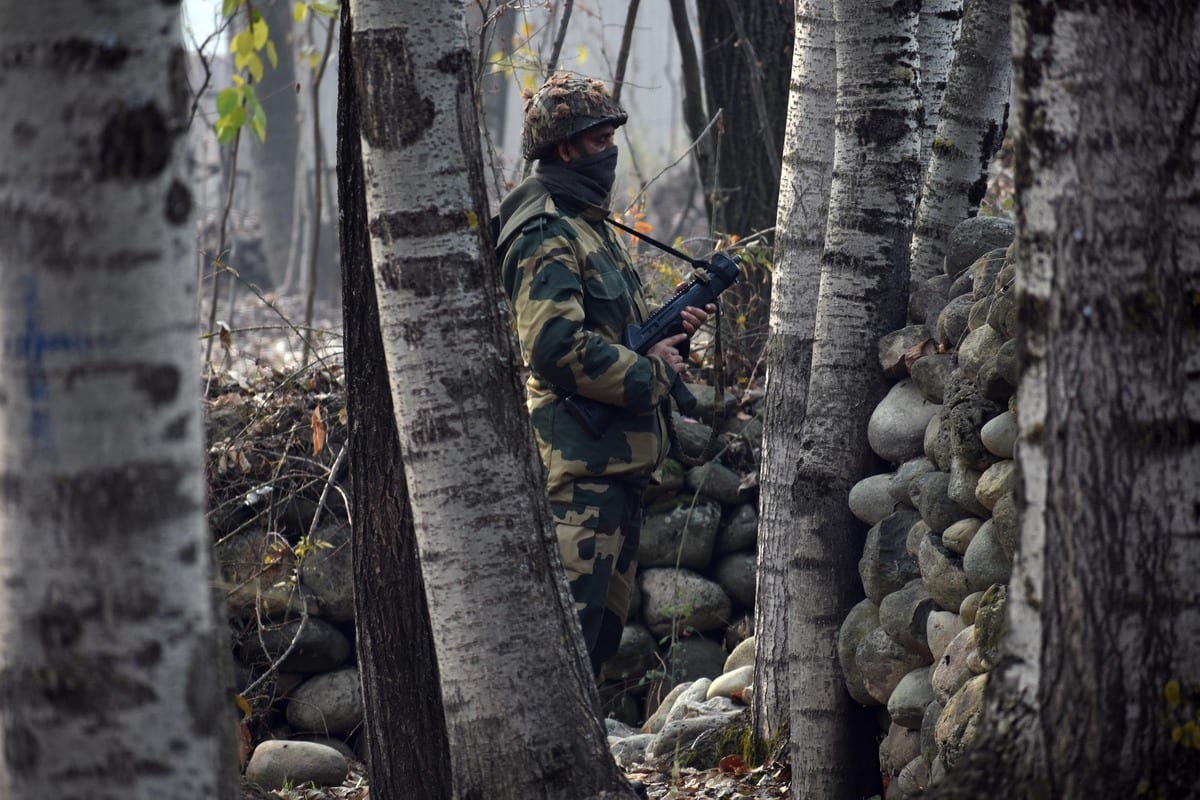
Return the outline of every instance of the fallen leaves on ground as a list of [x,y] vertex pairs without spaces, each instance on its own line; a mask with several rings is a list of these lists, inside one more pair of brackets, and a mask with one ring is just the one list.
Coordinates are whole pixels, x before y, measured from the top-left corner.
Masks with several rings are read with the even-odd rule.
[[629,779],[643,782],[651,800],[673,800],[687,798],[698,800],[765,800],[769,798],[790,798],[790,772],[785,764],[771,763],[758,767],[748,767],[738,757],[729,757],[718,768],[705,770],[681,768],[670,773],[659,772],[648,769],[630,771],[625,774]]

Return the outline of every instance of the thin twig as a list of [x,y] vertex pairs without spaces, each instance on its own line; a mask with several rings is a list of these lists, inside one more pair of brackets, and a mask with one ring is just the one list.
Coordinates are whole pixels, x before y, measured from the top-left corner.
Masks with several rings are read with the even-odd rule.
[[[214,333],[218,306],[220,297],[220,284],[222,273],[227,270],[228,266],[220,261],[225,252],[228,228],[228,222],[232,207],[237,174],[237,160],[241,133],[240,128],[235,134],[231,150],[228,193],[223,211],[219,233],[218,258],[213,260],[213,265],[217,268],[214,272],[214,282],[207,329],[210,334]],[[211,337],[207,344],[205,358],[205,368],[207,369],[211,363],[213,340]]]
[[629,6],[622,35],[622,38],[617,60],[612,96],[614,103],[619,104],[620,97],[623,89],[625,73],[630,51],[632,37],[641,0],[630,0]]
[[[323,145],[320,128],[319,101],[320,85],[331,55],[335,26],[331,20],[328,25],[325,46],[321,61],[311,83],[311,92],[314,158],[314,201],[310,224],[310,245],[308,271],[308,282],[304,326],[311,327],[316,292],[318,253],[320,235],[322,202],[321,193],[322,189]],[[301,364],[307,365],[310,353],[310,344],[308,338],[303,338],[304,343]]]
[[686,157],[692,150],[697,148],[708,132],[722,116],[722,112],[719,108],[716,114],[704,127],[697,138],[674,160],[665,166],[640,188],[634,199],[626,208],[626,213],[640,203],[647,190],[656,180]]
[[551,53],[546,69],[546,78],[550,77],[555,71],[561,53],[573,7],[573,0],[565,0],[563,7],[563,16]]
[[309,537],[313,536],[317,528],[321,513],[326,503],[328,496],[337,474],[348,453],[350,443],[345,443],[330,467],[328,477],[317,504],[308,532]]

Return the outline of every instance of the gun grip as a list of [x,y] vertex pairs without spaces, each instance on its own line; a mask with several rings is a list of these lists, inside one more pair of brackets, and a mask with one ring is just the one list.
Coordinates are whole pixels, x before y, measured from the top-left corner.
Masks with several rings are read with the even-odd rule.
[[697,405],[697,400],[687,387],[685,383],[677,377],[672,386],[671,393],[681,413],[690,416],[694,415]]

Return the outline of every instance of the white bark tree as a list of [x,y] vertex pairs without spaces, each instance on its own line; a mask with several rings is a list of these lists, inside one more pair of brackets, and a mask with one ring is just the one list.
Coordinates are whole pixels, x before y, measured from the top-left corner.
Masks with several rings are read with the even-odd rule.
[[1023,0],[1015,4],[1015,136],[1018,248],[1017,295],[1023,372],[1018,393],[1021,537],[1009,594],[1007,656],[989,676],[984,720],[988,734],[974,763],[939,788],[939,797],[1017,796],[1033,798],[1195,797],[1200,752],[1195,716],[1200,705],[1200,617],[1195,586],[1200,563],[1200,246],[1200,51],[1200,8],[1186,0],[1163,0],[1142,6],[1107,1],[1063,10]]
[[919,177],[916,7],[905,3],[887,7],[869,0],[835,0],[837,85],[833,174],[815,320],[811,374],[797,470],[792,486],[796,508],[788,640],[801,648],[792,670],[791,746],[793,789],[797,797],[848,798],[870,793],[870,769],[862,769],[862,750],[869,752],[874,736],[856,742],[851,698],[845,693],[836,650],[839,625],[861,594],[856,568],[865,532],[847,507],[850,487],[867,474],[872,459],[866,437],[868,417],[886,388],[876,355],[878,337],[903,325],[906,300],[908,245]]
[[[541,471],[517,376],[517,357],[483,215],[486,204],[471,66],[461,2],[353,0],[355,30],[352,43],[359,100],[368,219],[383,340],[441,680],[455,797],[492,800],[633,798],[609,754],[599,716],[599,703],[553,536]],[[529,691],[529,676],[537,676],[537,691]]]
[[794,494],[812,353],[812,337],[833,163],[836,62],[832,0],[800,0],[796,4],[793,64],[778,206],[770,329],[766,352],[767,372],[764,425],[769,434],[763,440],[755,629],[755,680],[754,705],[755,737],[761,746],[771,742],[787,731],[791,689],[790,670],[803,648],[789,639],[788,582],[794,563],[793,521],[801,514]]
[[923,119],[921,131],[921,165],[929,164],[931,149],[939,123],[948,77],[955,54],[955,48],[963,15],[964,0],[921,0],[918,37],[920,53],[919,86],[923,111]]
[[221,785],[221,730],[234,731],[234,708],[217,690],[218,625],[212,609],[194,313],[195,274],[188,256],[192,198],[182,175],[180,145],[189,110],[177,3],[51,1],[39,5],[3,0],[0,9],[0,216],[0,512],[0,796],[10,799],[228,797]]
[[1008,0],[965,0],[961,31],[924,182],[912,240],[911,277],[916,282],[941,273],[950,232],[958,224],[976,212],[986,192],[990,162],[1003,141],[1011,92],[1010,4]]
[[448,800],[452,795],[449,753],[437,664],[391,396],[379,322],[368,230],[357,89],[354,78],[353,18],[348,4],[342,8],[338,77],[338,187],[349,459],[352,480],[353,556],[357,663],[362,686],[364,711],[363,739],[372,796],[379,800]]

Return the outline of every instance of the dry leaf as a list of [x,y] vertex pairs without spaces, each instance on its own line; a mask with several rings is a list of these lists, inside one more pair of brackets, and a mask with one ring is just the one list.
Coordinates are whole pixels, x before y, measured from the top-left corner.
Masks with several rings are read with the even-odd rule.
[[246,766],[250,755],[254,747],[249,726],[243,722],[238,725],[238,751],[240,767],[240,771],[244,772]]
[[219,322],[219,340],[222,348],[228,353],[232,347],[232,338],[230,328],[223,322]]
[[933,339],[927,339],[912,346],[902,354],[902,358],[906,370],[910,371],[914,362],[920,358],[938,352],[938,348]]
[[749,771],[748,767],[740,756],[735,754],[726,756],[719,761],[719,768],[721,772],[729,774],[743,774]]
[[323,450],[326,440],[326,426],[323,417],[322,409],[319,404],[313,411],[311,419],[313,455],[317,455]]

